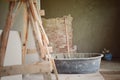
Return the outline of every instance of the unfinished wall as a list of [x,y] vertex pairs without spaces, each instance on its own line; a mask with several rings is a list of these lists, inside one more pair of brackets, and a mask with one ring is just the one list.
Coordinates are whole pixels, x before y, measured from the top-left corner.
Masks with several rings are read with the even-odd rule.
[[46,14],[45,18],[62,17],[60,16],[71,14],[71,15],[73,18],[73,43],[78,46],[78,52],[102,52],[100,51],[104,48],[106,48],[110,49],[110,50],[114,56],[115,57],[120,57],[120,49],[119,51],[120,45],[120,35],[119,37],[120,31],[120,7],[119,0],[42,0],[42,8],[45,9]]
[[[72,52],[73,45],[72,44],[72,40],[73,36],[72,33],[73,35],[72,23],[73,17],[72,19],[71,15],[67,15],[69,16],[64,16],[60,18],[43,19],[45,18],[41,19],[43,20],[43,25],[50,41],[50,44],[53,48],[53,53],[63,53]],[[69,47],[69,51],[68,49]]]

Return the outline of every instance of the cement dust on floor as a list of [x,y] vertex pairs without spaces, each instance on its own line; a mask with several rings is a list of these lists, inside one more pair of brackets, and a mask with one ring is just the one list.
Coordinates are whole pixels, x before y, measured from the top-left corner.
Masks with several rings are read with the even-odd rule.
[[[59,76],[59,80],[104,80],[103,76],[98,72],[97,73],[87,74],[61,74],[57,75]],[[22,79],[25,80],[44,80],[42,75],[38,74],[35,74],[33,75],[26,76]],[[52,73],[52,80],[56,80],[55,77],[54,73],[53,75]]]

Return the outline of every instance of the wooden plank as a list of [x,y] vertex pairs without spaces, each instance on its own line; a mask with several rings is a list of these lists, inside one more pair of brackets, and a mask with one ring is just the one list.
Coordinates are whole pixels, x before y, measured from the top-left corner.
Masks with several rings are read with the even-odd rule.
[[33,2],[29,0],[28,0],[29,6],[29,8],[31,12],[32,16],[35,21],[37,21],[37,17],[38,17],[36,12],[35,11],[34,7],[33,6]]
[[32,54],[37,53],[37,50],[35,49],[27,49],[27,54]]
[[45,16],[45,10],[40,10],[40,14],[41,16]]
[[[40,57],[42,58],[46,57],[43,55],[46,53],[44,49],[43,43],[41,37],[41,33],[38,37],[38,32],[37,34],[35,23],[33,19],[32,15],[30,15],[30,19],[31,23],[32,27],[31,25],[32,28],[34,37],[37,50],[37,52],[38,52]],[[31,13],[31,12],[30,11],[30,13]]]
[[[35,49],[27,49],[27,54],[32,54],[37,53],[37,50]],[[49,52],[53,52],[53,48],[52,47],[48,47],[49,51]]]
[[48,45],[49,43],[49,41],[44,29],[42,23],[41,16],[37,14],[40,14],[38,12],[40,11],[37,11],[35,4],[34,5],[32,1],[29,1],[30,9],[34,18],[35,21],[37,21],[40,27],[39,28],[41,29],[42,37],[46,42]]
[[[9,9],[6,21],[5,27],[3,29],[3,33],[2,31],[0,42],[0,66],[2,67],[4,63],[4,61],[6,50],[7,45],[8,41],[9,33],[11,28],[13,24],[14,18],[16,14],[15,14],[18,10],[20,7],[20,2],[18,2],[15,6],[15,2],[10,2],[9,5]],[[2,79],[6,80],[6,77],[2,78],[0,76],[0,79]],[[10,76],[10,79],[13,79],[13,77],[11,78]],[[17,78],[17,77],[16,76],[16,78]]]
[[[45,32],[42,24],[42,21],[41,21],[41,16],[37,14],[39,14],[37,10],[36,5],[32,3],[32,1],[28,1],[29,2],[30,8],[34,21],[31,21],[35,23],[35,26],[33,27],[34,32],[36,32],[36,35],[38,35],[38,37],[43,36],[40,38],[43,41],[43,45],[41,46],[41,43],[40,46],[38,46],[38,50],[40,48],[41,51],[41,55],[45,56],[45,57],[48,56],[48,58],[50,60],[50,54],[49,55],[48,44],[49,44],[49,41],[47,36]],[[45,80],[49,80],[49,79],[51,80],[50,78],[50,76],[47,75],[46,76],[44,76],[44,78]],[[38,32],[40,30],[41,31],[40,33]],[[45,53],[43,52],[42,51],[45,51]],[[36,29],[34,29],[36,27]],[[41,35],[39,35],[41,33]],[[40,43],[38,42],[38,44]],[[38,25],[38,24],[40,24]],[[40,26],[40,27],[39,26]],[[37,30],[38,30],[38,31]],[[37,40],[36,40],[37,41]],[[39,40],[38,40],[39,41]],[[41,48],[40,47],[41,47]],[[55,64],[55,63],[54,64]],[[54,69],[55,70],[55,69]],[[56,74],[57,75],[57,74]]]
[[29,19],[28,15],[27,8],[26,4],[24,4],[24,30],[23,28],[24,34],[23,32],[24,36],[23,34],[23,40],[22,45],[23,43],[22,48],[22,63],[25,64],[25,59],[27,51],[27,43],[28,37],[29,23]]
[[30,11],[31,13],[33,18],[31,18],[32,20],[31,21],[33,22],[30,22],[34,24],[33,28],[34,26],[34,29],[33,29],[36,33],[36,35],[42,46],[43,44],[42,40],[41,42],[42,38],[39,28],[39,25],[37,23],[37,16],[36,18],[37,13],[35,13],[35,9],[33,8],[33,4],[30,0],[29,2],[30,7]]
[[44,42],[44,41],[43,39],[44,45],[46,49],[47,53],[46,53],[48,58],[46,59],[49,59],[51,61],[52,67],[54,71],[56,78],[56,80],[60,80],[58,78],[58,74],[57,69],[55,64],[54,59],[51,58],[50,51],[49,51],[47,43]]
[[66,16],[64,19],[65,30],[66,36],[66,40],[67,50],[67,54],[69,55],[67,55],[70,59],[70,49],[69,40],[68,29],[66,23]]
[[50,66],[51,66],[50,62],[46,61],[42,61],[44,62],[34,64],[30,64],[18,65],[10,66],[0,67],[0,77],[12,75],[22,74],[26,74],[39,73],[46,73],[51,72],[51,70]]
[[52,80],[51,75],[51,73],[49,72],[45,73],[43,75],[44,80]]
[[56,80],[59,80],[58,75],[57,69],[55,64],[54,59],[51,59],[52,64],[54,71],[56,78]]

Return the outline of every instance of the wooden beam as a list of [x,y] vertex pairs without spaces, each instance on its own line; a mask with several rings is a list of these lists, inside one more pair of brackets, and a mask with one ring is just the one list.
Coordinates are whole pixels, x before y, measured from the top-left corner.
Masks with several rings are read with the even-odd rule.
[[69,55],[67,55],[70,59],[70,50],[69,39],[69,35],[68,31],[69,33],[68,28],[66,24],[66,16],[64,19],[64,23],[66,36],[66,40],[67,50],[67,54]]
[[51,71],[51,66],[50,62],[46,61],[42,61],[44,62],[33,64],[29,64],[19,65],[9,66],[1,67],[0,70],[0,77],[14,75],[21,74],[25,74],[23,75],[27,74],[38,73],[43,73],[41,74],[46,73],[52,72]]
[[23,32],[24,30],[23,35],[23,40],[22,45],[23,43],[22,48],[22,63],[25,64],[25,59],[27,51],[27,44],[28,36],[29,24],[29,20],[27,8],[26,4],[24,4],[24,27]]
[[0,44],[0,66],[3,66],[4,59],[6,51],[7,44],[10,30],[13,24],[13,20],[15,16],[15,14],[13,14],[13,11],[15,6],[15,2],[10,2],[9,6],[9,10],[6,22],[5,26],[1,35]]
[[[35,49],[27,49],[27,54],[32,54],[37,53],[37,50]],[[48,47],[49,51],[52,52],[53,52],[53,51],[52,47]]]
[[45,16],[45,10],[40,10],[40,14],[41,16]]
[[35,49],[27,49],[27,54],[32,54],[37,53],[37,50]]
[[[41,54],[42,55],[44,55],[42,56],[46,55],[49,57],[47,59],[51,60],[50,52],[48,48],[49,42],[48,38],[46,34],[42,24],[41,15],[39,14],[39,10],[37,10],[35,3],[34,5],[32,1],[28,1],[29,3],[30,9],[35,23],[38,23],[38,25],[34,26],[38,29],[40,29],[40,31],[42,36],[41,40],[42,38],[43,46],[43,50],[41,47],[41,51],[42,49]],[[53,67],[54,71],[57,72],[57,70]],[[55,73],[57,77],[58,75],[57,73],[56,73]],[[52,66],[54,64],[55,64],[53,61]],[[45,79],[45,77],[43,78],[46,80],[46,79],[50,79],[48,78]],[[46,51],[45,53],[43,52],[42,51]],[[55,78],[57,79],[59,78]],[[39,28],[37,28],[37,27],[38,27]],[[56,65],[54,65],[54,66],[55,66]]]
[[49,41],[44,29],[42,24],[41,15],[37,12],[39,12],[37,9],[35,3],[34,5],[32,1],[29,1],[30,9],[32,13],[34,20],[38,22],[40,30],[41,30],[42,38],[47,42],[45,43],[49,44]]
[[51,59],[52,65],[56,78],[56,80],[59,80],[58,73],[54,60],[55,59]]
[[42,43],[41,32],[39,35],[36,29],[35,21],[33,20],[33,16],[31,14],[30,19],[31,23],[32,27],[31,25],[34,37],[37,50],[37,51],[39,54],[40,58],[44,59],[43,58],[45,57],[46,51],[44,50],[43,41]]
[[52,80],[51,75],[51,74],[52,73],[48,72],[44,74],[43,75],[44,80]]

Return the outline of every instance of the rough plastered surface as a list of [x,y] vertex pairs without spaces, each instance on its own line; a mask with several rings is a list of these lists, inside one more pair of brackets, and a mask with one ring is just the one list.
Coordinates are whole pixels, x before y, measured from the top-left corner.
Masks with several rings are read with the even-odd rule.
[[[22,54],[21,49],[22,51],[21,45],[21,41],[19,35],[17,31],[10,31],[9,40],[8,38],[8,43],[7,47],[6,52],[4,63],[4,66],[18,65],[22,64]],[[2,77],[1,80],[22,80],[22,74],[18,75],[14,75],[10,76]],[[2,31],[3,30],[0,30],[0,35]]]
[[53,52],[56,53],[66,53],[67,51],[67,42],[66,27],[67,27],[69,41],[70,49],[70,53],[72,50],[72,45],[73,47],[72,42],[73,35],[72,22],[73,18],[69,15],[68,16],[64,16],[60,18],[43,19],[45,18],[41,19],[43,20],[43,25],[50,41],[50,44],[53,48]]

